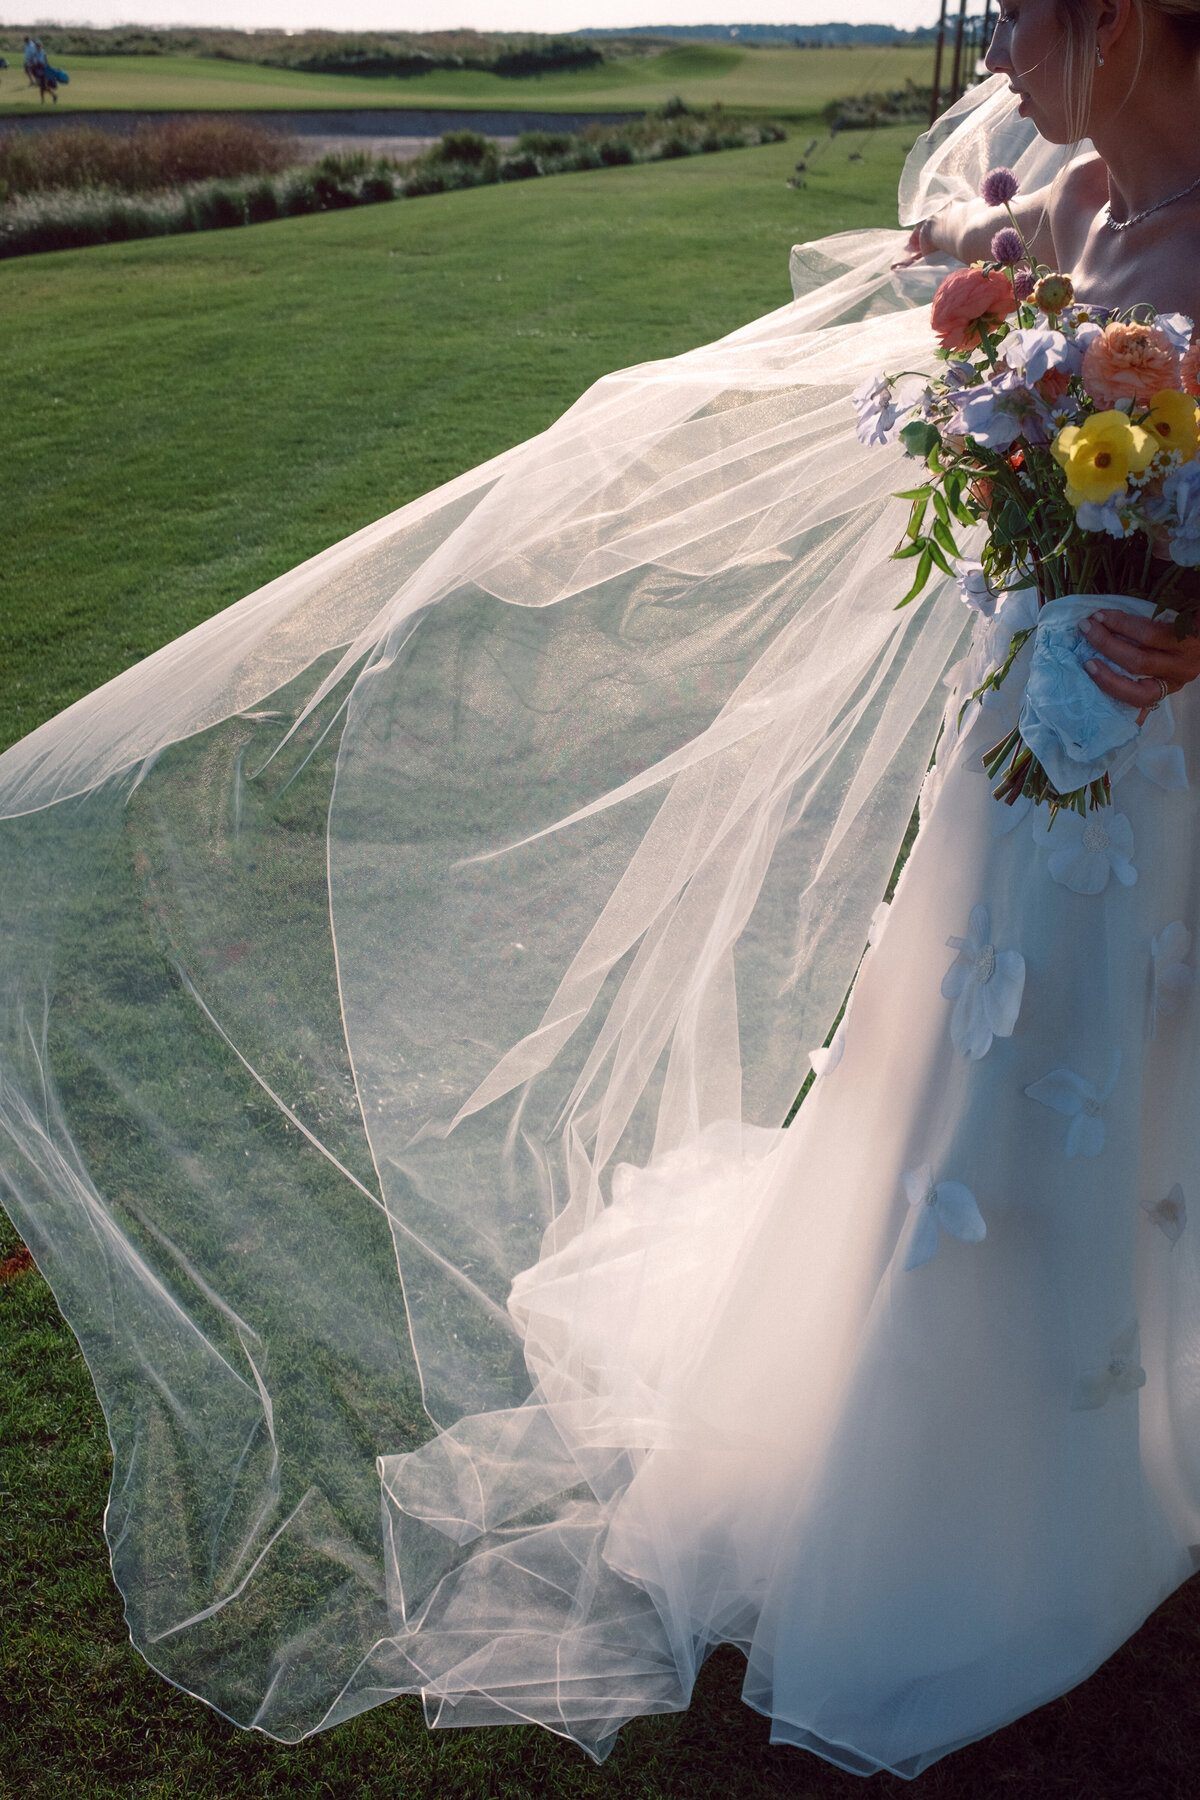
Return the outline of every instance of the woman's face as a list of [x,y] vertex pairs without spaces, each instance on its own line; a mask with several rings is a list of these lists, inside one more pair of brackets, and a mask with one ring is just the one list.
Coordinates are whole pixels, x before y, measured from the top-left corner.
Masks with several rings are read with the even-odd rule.
[[988,70],[1006,76],[1013,91],[1020,95],[1019,113],[1034,123],[1040,135],[1054,144],[1072,141],[1064,101],[1068,41],[1054,0],[1001,0],[1001,12],[985,60]]

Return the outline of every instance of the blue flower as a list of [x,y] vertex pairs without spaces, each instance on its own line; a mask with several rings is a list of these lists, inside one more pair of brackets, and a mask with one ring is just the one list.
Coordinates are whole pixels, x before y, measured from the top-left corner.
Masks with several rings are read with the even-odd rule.
[[1119,509],[1119,503],[1124,499],[1127,509],[1129,504],[1128,495],[1122,493],[1111,497],[1103,504],[1085,501],[1076,508],[1076,522],[1082,530],[1093,532],[1104,532],[1118,539],[1128,537],[1139,528],[1131,514],[1126,521]]
[[1200,461],[1192,461],[1172,469],[1164,481],[1162,497],[1169,519],[1177,525],[1169,539],[1170,554],[1175,562],[1184,566],[1200,566]]
[[1027,383],[1037,382],[1052,369],[1060,370],[1069,376],[1078,375],[1082,368],[1082,353],[1078,346],[1062,332],[1048,327],[1013,330],[1004,341],[1001,354],[1008,367],[1022,374]]
[[895,384],[886,376],[876,374],[865,379],[850,395],[857,416],[856,435],[861,443],[874,447],[895,442],[903,426],[911,418],[925,411],[930,397],[930,389],[924,378],[917,376],[902,377]]
[[978,386],[952,395],[951,399],[958,415],[954,429],[988,448],[1006,449],[1022,434],[1032,445],[1048,444],[1052,436],[1050,413],[1041,396],[1034,392],[1023,377],[1007,372]]

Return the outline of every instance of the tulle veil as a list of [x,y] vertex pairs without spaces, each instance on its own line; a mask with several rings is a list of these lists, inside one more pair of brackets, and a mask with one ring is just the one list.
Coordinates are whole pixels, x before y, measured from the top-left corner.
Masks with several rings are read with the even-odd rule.
[[[679,1305],[680,1357],[702,1341],[716,1271],[688,1268],[688,1219],[678,1221],[676,1266],[627,1261],[630,1357],[619,1372],[588,1362],[586,1320],[523,1316],[521,1272],[590,1241],[629,1169],[694,1167],[698,1206],[769,1149],[847,991],[926,770],[967,615],[950,583],[897,612],[909,567],[888,561],[902,523],[900,454],[859,446],[846,396],[863,374],[927,361],[930,270],[892,276],[903,233],[866,230],[796,248],[793,302],[704,349],[606,376],[549,429],[284,575],[71,707],[0,757],[3,1198],[78,1337],[103,1404],[115,1462],[105,1530],[134,1643],[157,1670],[237,1722],[292,1741],[399,1693],[421,1692],[431,1724],[536,1720],[602,1758],[628,1716],[685,1706],[698,1661],[743,1624],[714,1600],[701,1621],[622,1575],[607,1534],[615,1504],[654,1447],[673,1440],[669,1372],[637,1357],[638,1307]],[[997,162],[1036,186],[1060,166],[995,80],[971,92],[916,145],[900,188],[904,221],[970,193]]]

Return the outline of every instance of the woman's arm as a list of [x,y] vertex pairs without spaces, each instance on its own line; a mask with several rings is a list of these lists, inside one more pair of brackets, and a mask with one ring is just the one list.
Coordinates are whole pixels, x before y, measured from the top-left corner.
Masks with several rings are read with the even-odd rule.
[[[997,231],[1011,224],[1008,207],[988,207],[981,199],[968,202],[953,203],[934,216],[921,222],[914,230],[909,246],[916,255],[947,254],[966,264],[990,258],[992,240]],[[1050,224],[1050,188],[1046,187],[1025,195],[1017,195],[1011,204],[1011,211],[1026,242],[1038,261],[1055,268],[1055,250]]]

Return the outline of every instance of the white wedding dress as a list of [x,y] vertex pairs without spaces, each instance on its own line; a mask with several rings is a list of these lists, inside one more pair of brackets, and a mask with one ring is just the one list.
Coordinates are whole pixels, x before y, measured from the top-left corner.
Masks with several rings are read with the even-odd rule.
[[[746,1651],[746,1697],[787,1741],[858,1772],[919,1770],[1084,1679],[1191,1571],[1200,1533],[1200,1268],[1188,1214],[1200,1182],[1200,1126],[1189,1093],[1200,1050],[1190,965],[1200,867],[1200,716],[1191,691],[1153,714],[1107,810],[1085,822],[998,806],[979,762],[1016,716],[1029,647],[992,705],[960,707],[1029,607],[1021,594],[972,619],[951,583],[898,613],[901,454],[858,444],[846,394],[862,375],[928,361],[927,276],[892,280],[899,234],[870,231],[799,248],[794,304],[699,352],[608,377],[548,432],[316,558],[51,720],[0,760],[0,1149],[10,1209],[81,1342],[103,1403],[115,1460],[106,1532],[134,1641],[158,1670],[239,1722],[292,1741],[400,1693],[419,1693],[434,1726],[536,1721],[602,1758],[629,1717],[686,1707],[700,1662],[720,1642]],[[1056,165],[992,82],[965,99],[909,159],[901,215],[912,219],[1003,161],[1034,183]],[[916,796],[922,824],[889,906],[882,901]],[[811,1051],[817,1079],[784,1130]]]

